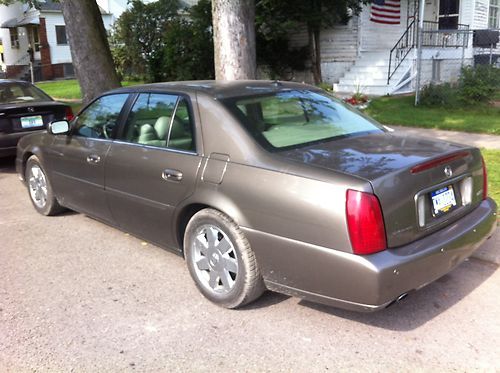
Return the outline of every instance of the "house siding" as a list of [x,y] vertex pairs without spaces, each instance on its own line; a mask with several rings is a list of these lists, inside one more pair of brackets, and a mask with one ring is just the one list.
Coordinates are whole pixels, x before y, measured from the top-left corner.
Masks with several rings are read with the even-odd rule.
[[401,1],[400,21],[400,25],[388,25],[372,22],[370,19],[370,6],[364,6],[362,13],[360,15],[360,45],[361,51],[378,51],[385,50],[390,51],[394,46],[406,29],[407,21],[407,10],[408,2],[404,0]]
[[[26,29],[23,27],[18,27],[19,43],[19,48],[12,48],[11,43],[9,29],[4,28],[0,28],[0,35],[4,48],[4,57],[6,66],[13,65],[26,65],[29,61],[23,57],[27,55],[28,45],[28,38]],[[0,23],[2,23],[18,16],[24,10],[25,6],[20,3],[15,3],[8,6],[0,5]]]
[[56,35],[56,26],[64,26],[65,24],[64,19],[61,13],[41,13],[40,17],[45,18],[45,23],[46,29],[47,39],[50,49],[50,56],[52,64],[65,63],[71,63],[72,59],[70,49],[68,44],[64,45],[58,45]]
[[[353,17],[347,25],[340,25],[321,31],[320,38],[322,62],[322,69],[323,77],[326,82],[332,83],[338,80],[350,66],[352,66],[358,55],[359,39],[359,17]],[[294,48],[304,47],[308,45],[308,34],[306,28],[302,29],[290,36],[290,46]],[[312,81],[312,76],[308,71],[295,73],[295,80],[302,81]]]

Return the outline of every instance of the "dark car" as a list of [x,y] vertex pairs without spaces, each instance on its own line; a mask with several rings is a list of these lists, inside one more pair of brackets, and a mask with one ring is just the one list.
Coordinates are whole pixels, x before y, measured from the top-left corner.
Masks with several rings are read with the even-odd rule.
[[235,308],[256,299],[266,288],[276,291],[348,309],[371,311],[383,308],[444,275],[472,254],[494,231],[496,224],[496,203],[487,196],[487,175],[480,151],[476,148],[453,143],[405,136],[392,132],[317,88],[302,84],[256,81],[240,82],[190,82],[168,83],[122,88],[102,95],[80,112],[71,124],[65,121],[53,122],[45,132],[23,138],[18,145],[16,166],[21,178],[25,180],[35,209],[45,215],[53,215],[66,207],[86,214],[183,255],[196,285],[208,299],[224,307]]
[[36,87],[28,82],[11,80],[6,80],[0,79],[0,157],[15,155],[17,143],[21,137],[31,132],[43,129],[52,121],[64,119],[71,120],[73,117],[71,107],[63,103],[55,102],[52,98]]

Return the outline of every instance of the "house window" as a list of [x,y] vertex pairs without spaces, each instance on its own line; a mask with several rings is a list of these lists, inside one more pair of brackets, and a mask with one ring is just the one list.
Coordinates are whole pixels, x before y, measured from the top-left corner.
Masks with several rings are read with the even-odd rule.
[[439,30],[451,30],[458,29],[459,17],[459,12],[460,4],[459,0],[439,0]]
[[9,30],[10,34],[11,48],[14,49],[19,49],[19,38],[18,29],[16,28],[10,28]]
[[67,41],[66,29],[64,25],[59,25],[61,26],[55,26],[56,34],[56,38],[58,46],[59,45],[66,45],[68,44]]
[[40,45],[39,32],[39,28],[37,27],[33,27],[32,30],[34,48],[36,52],[40,51]]
[[491,28],[495,29],[500,28],[500,0],[490,0],[489,15],[489,20],[488,27]]

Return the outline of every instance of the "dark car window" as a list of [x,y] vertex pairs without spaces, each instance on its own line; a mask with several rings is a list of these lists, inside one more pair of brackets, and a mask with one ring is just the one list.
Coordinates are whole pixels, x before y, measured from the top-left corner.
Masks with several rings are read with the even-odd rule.
[[235,114],[254,137],[268,150],[286,149],[346,136],[375,131],[381,131],[377,124],[332,97],[311,91],[303,90],[281,91],[272,95],[231,99],[224,100],[225,105]]
[[94,138],[101,138],[103,139],[111,137],[112,132],[117,123],[119,115],[129,95],[127,94],[115,94],[101,97],[88,106],[78,117],[75,127],[75,135]]
[[145,93],[140,94],[132,109],[126,124],[124,132],[123,140],[134,143],[162,147],[167,147],[175,149],[190,150],[194,149],[191,121],[187,101],[181,97],[176,95],[162,94]]
[[6,84],[0,84],[0,104],[6,104],[27,102],[31,102],[52,101],[50,97],[43,92],[37,88],[27,83],[8,83]]

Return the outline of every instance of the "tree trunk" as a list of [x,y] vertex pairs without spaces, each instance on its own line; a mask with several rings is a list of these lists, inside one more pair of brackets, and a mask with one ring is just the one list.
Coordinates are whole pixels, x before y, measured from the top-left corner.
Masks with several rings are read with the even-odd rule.
[[231,80],[256,79],[256,61],[255,30],[254,26],[255,16],[255,4],[254,0],[213,0],[212,5],[215,57],[215,71],[217,80]]
[[310,53],[311,65],[311,71],[313,76],[314,82],[316,85],[322,82],[321,59],[320,34],[320,29],[314,26],[308,25],[309,49]]
[[80,84],[84,105],[103,92],[121,86],[115,69],[108,42],[106,33],[99,8],[95,0],[61,0],[62,10],[66,26],[66,30],[70,47],[75,73]]

